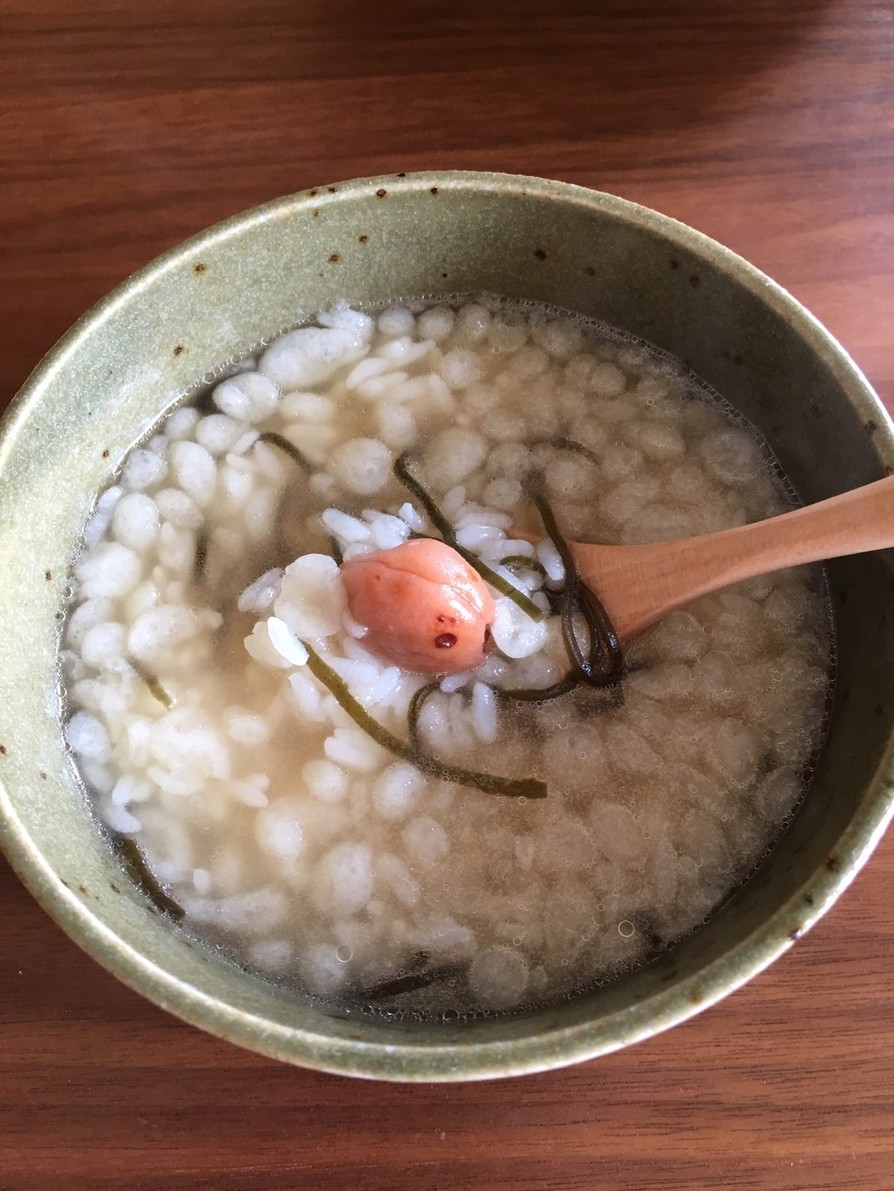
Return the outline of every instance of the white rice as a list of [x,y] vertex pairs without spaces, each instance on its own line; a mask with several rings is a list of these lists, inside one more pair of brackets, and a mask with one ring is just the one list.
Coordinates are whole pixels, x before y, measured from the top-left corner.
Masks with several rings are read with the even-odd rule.
[[[824,602],[808,572],[787,572],[711,597],[671,616],[631,644],[622,698],[587,688],[534,706],[505,699],[494,688],[548,687],[569,669],[553,600],[565,577],[556,545],[543,539],[525,487],[533,471],[541,473],[557,520],[568,534],[625,543],[703,531],[781,512],[786,500],[759,441],[664,359],[580,319],[484,297],[456,305],[395,304],[374,318],[341,305],[285,336],[213,389],[214,412],[180,408],[128,460],[86,527],[62,653],[71,708],[66,737],[99,814],[111,831],[134,837],[160,882],[185,910],[184,926],[265,973],[321,996],[355,996],[423,965],[458,974],[393,1003],[427,1013],[512,1010],[606,979],[693,929],[762,856],[802,795],[802,775],[818,743],[829,678],[830,636]],[[546,800],[505,797],[434,777],[369,738],[310,670],[310,648],[339,676],[360,706],[394,737],[405,740],[411,700],[431,679],[376,660],[347,611],[334,551],[355,558],[435,531],[424,506],[392,472],[397,455],[411,444],[420,459],[414,470],[455,529],[458,541],[547,614],[536,622],[498,591],[489,660],[475,672],[446,676],[423,702],[417,727],[424,750],[451,767],[548,783]],[[315,468],[309,479],[266,434],[291,442]]]

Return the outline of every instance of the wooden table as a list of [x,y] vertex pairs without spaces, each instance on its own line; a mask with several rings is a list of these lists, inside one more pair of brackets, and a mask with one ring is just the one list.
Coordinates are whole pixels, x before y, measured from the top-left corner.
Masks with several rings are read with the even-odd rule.
[[[0,222],[2,237],[0,403],[5,404],[43,353],[86,308],[135,268],[204,226],[273,196],[354,176],[428,168],[486,168],[551,176],[618,193],[688,222],[737,250],[790,289],[841,339],[888,402],[894,400],[894,8],[890,0],[756,0],[746,5],[684,0],[513,2],[503,14],[482,3],[392,5],[333,0],[6,0],[0,9]],[[894,840],[890,836],[840,905],[786,957],[736,995],[687,1024],[633,1049],[563,1072],[465,1087],[376,1085],[291,1069],[205,1036],[168,1016],[119,985],[66,939],[3,866],[0,870],[0,1188],[145,1188],[744,1188],[884,1191],[894,1187],[894,910]]]

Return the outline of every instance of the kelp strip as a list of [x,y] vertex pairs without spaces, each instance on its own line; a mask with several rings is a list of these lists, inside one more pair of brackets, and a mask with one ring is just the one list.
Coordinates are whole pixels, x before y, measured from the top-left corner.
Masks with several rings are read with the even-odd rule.
[[314,675],[333,695],[341,707],[357,726],[382,747],[412,764],[421,771],[439,780],[470,786],[484,793],[535,799],[545,798],[547,793],[546,783],[532,779],[513,779],[467,769],[442,762],[422,751],[420,747],[400,740],[378,723],[354,697],[343,680],[320,656],[308,641],[302,641],[309,654],[307,666]]
[[131,878],[151,902],[161,911],[177,921],[181,920],[185,915],[184,908],[164,890],[152,872],[140,848],[132,838],[116,833],[112,838],[113,846],[123,863]]
[[440,688],[440,683],[434,682],[419,689],[412,697],[408,709],[407,717],[408,729],[408,742],[413,749],[418,751],[421,747],[419,736],[419,718],[424,704],[428,697]]
[[377,1002],[391,999],[410,992],[415,992],[447,980],[467,976],[467,967],[463,965],[445,966],[430,968],[417,973],[410,973],[383,982],[358,994],[358,999],[369,1002]]
[[512,572],[515,573],[519,571],[527,570],[537,575],[542,579],[546,579],[546,573],[545,569],[538,559],[523,555],[512,555],[501,559],[501,565]]
[[537,688],[492,688],[497,696],[504,699],[519,702],[543,702],[564,696],[576,688],[581,681],[577,671],[573,671],[562,679],[547,687]]
[[146,685],[149,692],[161,705],[168,709],[174,705],[174,701],[157,676],[141,664],[132,659],[128,659],[130,665]]
[[202,529],[197,533],[192,573],[193,582],[196,586],[201,585],[204,581],[206,571],[209,540],[207,529]]
[[[572,552],[558,527],[554,514],[538,483],[530,486],[531,495],[537,506],[547,533],[557,548],[565,570],[565,583],[561,595],[560,611],[563,636],[569,659],[582,680],[596,687],[611,685],[619,681],[624,667],[623,653],[619,638],[604,607],[594,592],[581,582]],[[583,620],[587,633],[586,647],[581,643],[576,622],[579,618]]]
[[307,476],[311,476],[315,469],[307,457],[284,436],[274,431],[268,431],[259,435],[257,442],[264,442],[277,447],[289,457]]
[[530,444],[530,446],[546,446],[578,454],[597,465],[601,462],[598,455],[593,451],[577,441],[563,437],[556,437],[551,439],[543,440]]
[[[308,458],[284,436],[274,431],[268,431],[259,435],[257,441],[267,443],[276,447],[288,456],[308,477],[314,474],[315,468]],[[336,538],[330,535],[330,543],[332,555],[338,565],[342,565],[343,557],[342,550]]]

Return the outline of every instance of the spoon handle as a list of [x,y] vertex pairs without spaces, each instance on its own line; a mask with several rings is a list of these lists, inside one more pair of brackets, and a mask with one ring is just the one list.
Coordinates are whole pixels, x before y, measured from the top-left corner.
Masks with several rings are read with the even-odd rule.
[[894,475],[871,484],[773,518],[708,535],[640,546],[612,547],[575,543],[571,545],[583,580],[599,594],[621,638],[629,638],[677,608],[698,597],[746,579],[790,566],[894,546]]

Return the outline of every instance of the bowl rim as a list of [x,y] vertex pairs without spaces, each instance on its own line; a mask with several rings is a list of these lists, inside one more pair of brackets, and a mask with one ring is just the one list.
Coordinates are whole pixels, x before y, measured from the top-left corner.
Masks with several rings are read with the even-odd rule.
[[[0,779],[0,846],[20,879],[51,918],[86,952],[121,981],[163,1009],[208,1032],[272,1058],[331,1073],[404,1082],[462,1081],[500,1078],[555,1069],[613,1052],[681,1023],[730,994],[773,962],[823,916],[859,873],[894,816],[894,740],[892,736],[851,822],[838,840],[835,857],[738,944],[700,970],[626,1008],[610,1012],[601,1019],[504,1040],[414,1044],[337,1039],[309,1030],[275,1023],[218,1000],[154,964],[97,918],[54,872],[16,812],[5,786]],[[420,192],[433,186],[446,191],[470,190],[576,206],[646,228],[666,242],[717,266],[793,326],[847,392],[857,410],[880,427],[880,441],[894,465],[894,422],[866,379],[832,334],[792,295],[735,252],[681,222],[623,198],[570,183],[506,173],[442,170],[360,178],[297,192],[231,216],[171,248],[126,279],[85,313],[34,368],[0,422],[0,472],[35,406],[84,341],[167,272],[192,262],[211,246],[237,238],[268,221],[286,219],[309,207],[367,197],[385,184],[393,191]]]

